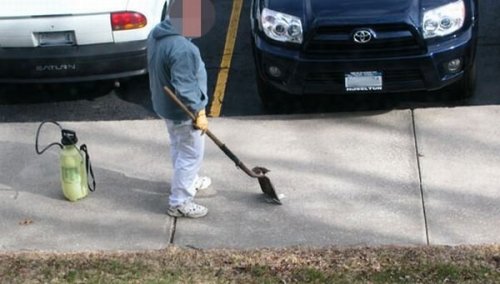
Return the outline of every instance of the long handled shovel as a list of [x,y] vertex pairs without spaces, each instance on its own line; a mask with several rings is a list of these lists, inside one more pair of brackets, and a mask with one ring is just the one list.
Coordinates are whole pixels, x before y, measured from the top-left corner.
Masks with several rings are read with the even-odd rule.
[[[237,167],[244,171],[247,175],[253,178],[257,178],[260,186],[264,194],[269,197],[269,200],[277,204],[282,204],[278,196],[275,191],[274,187],[269,178],[265,174],[270,171],[263,167],[254,167],[252,170],[248,169],[246,165],[233,153],[209,130],[207,130],[206,133],[211,140],[235,163]],[[167,94],[188,116],[194,121],[196,118],[194,114],[185,106],[169,88],[165,86],[164,88]]]

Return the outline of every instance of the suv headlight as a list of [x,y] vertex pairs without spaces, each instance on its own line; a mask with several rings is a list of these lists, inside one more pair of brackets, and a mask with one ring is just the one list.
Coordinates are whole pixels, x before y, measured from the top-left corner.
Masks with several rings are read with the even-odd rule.
[[449,4],[433,9],[424,12],[423,19],[423,26],[424,38],[429,39],[429,38],[446,36],[451,34],[457,31],[463,27],[465,19],[465,5],[463,0],[459,0]]
[[303,34],[302,25],[300,18],[290,15],[264,8],[261,15],[261,27],[265,34],[270,38],[277,41],[283,42],[302,43],[303,38]]

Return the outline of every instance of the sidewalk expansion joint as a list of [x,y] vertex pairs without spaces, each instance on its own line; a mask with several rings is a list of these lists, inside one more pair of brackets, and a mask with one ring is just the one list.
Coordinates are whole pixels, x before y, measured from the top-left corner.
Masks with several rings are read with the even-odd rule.
[[169,244],[174,244],[175,232],[176,232],[177,218],[175,217],[173,217],[173,221],[171,222],[170,231]]
[[419,182],[419,186],[421,198],[425,229],[426,241],[426,242],[428,246],[430,244],[429,237],[428,220],[427,222],[426,206],[424,196],[422,177],[422,171],[420,161],[421,156],[422,156],[419,150],[418,139],[417,141],[416,125],[415,118],[414,109],[411,109],[412,124],[414,140],[418,173]]

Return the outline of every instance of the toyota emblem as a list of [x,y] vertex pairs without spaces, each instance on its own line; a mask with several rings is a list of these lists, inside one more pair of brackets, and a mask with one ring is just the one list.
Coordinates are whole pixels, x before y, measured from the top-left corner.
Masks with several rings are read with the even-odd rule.
[[354,32],[353,37],[354,42],[361,44],[365,44],[369,42],[373,39],[374,35],[373,32],[367,29],[362,29],[364,30],[359,30]]

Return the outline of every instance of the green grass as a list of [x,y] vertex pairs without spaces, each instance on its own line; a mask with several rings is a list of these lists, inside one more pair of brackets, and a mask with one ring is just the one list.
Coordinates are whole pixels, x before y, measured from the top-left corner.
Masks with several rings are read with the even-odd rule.
[[318,248],[312,249],[302,248],[253,250],[249,251],[225,250],[198,250],[170,247],[164,250],[130,253],[24,253],[0,254],[0,283],[162,283],[402,283],[500,283],[500,245],[486,246],[438,247],[404,247],[354,248]]

